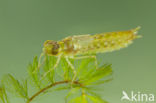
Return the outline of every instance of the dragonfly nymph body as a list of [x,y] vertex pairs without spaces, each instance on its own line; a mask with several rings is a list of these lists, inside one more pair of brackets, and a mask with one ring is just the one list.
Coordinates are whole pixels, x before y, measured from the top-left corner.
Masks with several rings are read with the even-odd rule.
[[[92,35],[88,34],[84,35],[79,35],[66,37],[65,39],[58,41],[49,40],[45,41],[43,50],[45,54],[49,55],[50,56],[57,56],[58,58],[56,65],[54,67],[55,69],[58,64],[60,60],[61,57],[65,57],[68,63],[75,72],[75,76],[76,74],[76,72],[73,65],[72,65],[68,59],[69,58],[76,58],[78,59],[87,58],[91,57],[96,59],[96,57],[95,55],[91,56],[89,55],[100,53],[109,52],[121,49],[122,48],[126,47],[130,44],[131,44],[133,40],[140,37],[141,36],[137,35],[137,31],[138,31],[140,27],[137,27],[137,28],[126,31],[113,32],[103,33]],[[95,64],[97,65],[97,61]],[[88,55],[90,56],[85,56]]]
[[141,36],[137,35],[137,31],[139,28],[139,27],[134,29],[126,31],[114,32],[103,33],[92,35],[88,34],[84,35],[71,36],[67,37],[64,39],[60,41],[56,41],[50,40],[45,41],[44,45],[44,49],[43,49],[46,54],[53,56],[57,56],[61,54],[63,55],[61,56],[73,56],[89,54],[94,54],[108,52],[116,50],[118,50],[121,48],[127,47],[128,45],[132,43],[133,40]]

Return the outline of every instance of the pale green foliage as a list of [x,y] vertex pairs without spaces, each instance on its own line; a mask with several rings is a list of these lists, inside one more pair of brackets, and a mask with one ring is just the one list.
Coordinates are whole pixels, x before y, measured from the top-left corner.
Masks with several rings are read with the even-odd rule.
[[34,83],[34,85],[40,89],[41,87],[40,86],[41,84],[40,79],[39,72],[33,72],[36,71],[38,68],[38,62],[37,57],[34,57],[33,63],[32,64],[30,63],[28,67],[28,72],[30,76]]
[[109,103],[100,98],[95,96],[87,95],[82,96],[84,95],[82,95],[80,96],[72,99],[67,103]]
[[[73,77],[73,72],[72,70],[64,58],[61,58],[61,60],[59,64],[56,69],[52,69],[56,62],[57,57],[50,56],[46,56],[40,61],[42,61],[40,67],[39,65],[37,56],[36,58],[35,56],[33,62],[28,65],[28,70],[29,78],[20,82],[17,80],[11,75],[10,74],[6,76],[5,77],[2,81],[2,82],[4,86],[7,90],[7,92],[15,94],[19,97],[19,96],[23,98],[27,101],[27,103],[33,102],[31,96],[28,95],[29,91],[28,92],[27,81],[32,84],[32,88],[35,87],[37,88],[35,93],[33,94],[40,92],[36,97],[40,95],[39,94],[44,92],[45,93],[50,92],[49,95],[53,92],[54,94],[54,91],[67,90],[69,91],[67,95],[66,96],[65,102],[68,103],[107,103],[106,101],[102,99],[99,95],[96,94],[96,90],[97,90],[100,84],[104,84],[112,79],[111,75],[112,73],[111,65],[107,64],[103,65],[96,70],[95,63],[94,59],[89,58],[87,59],[78,60],[70,59],[71,63],[73,64],[76,69],[77,73],[77,76],[74,82],[71,85],[71,81]],[[5,89],[0,89],[0,98],[3,103],[8,103],[6,99],[7,99],[7,95],[6,94]],[[43,74],[47,72],[47,71],[52,70],[45,76],[47,77],[42,78]],[[63,84],[64,85],[59,85],[59,84]]]
[[3,80],[3,85],[5,85],[5,88],[10,92],[15,94],[16,96],[21,97],[25,99],[28,99],[28,91],[27,84],[27,80],[22,80],[24,81],[20,82],[13,77],[13,76],[9,74],[8,76],[7,74]]
[[[55,65],[56,61],[56,58],[54,57],[50,57],[46,56],[45,63],[43,68],[45,72],[48,72],[50,68],[54,67],[52,66]],[[50,82],[54,83],[55,82],[54,79],[55,73],[54,72],[56,71],[52,70],[48,75],[47,73],[47,78]]]
[[0,86],[0,103],[2,102],[3,103],[9,103],[7,95],[4,87],[2,86]]

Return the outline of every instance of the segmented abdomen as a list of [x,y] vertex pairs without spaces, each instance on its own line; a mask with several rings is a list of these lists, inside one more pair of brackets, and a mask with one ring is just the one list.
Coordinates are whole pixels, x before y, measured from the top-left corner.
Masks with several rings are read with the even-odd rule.
[[91,36],[92,39],[90,43],[88,43],[88,45],[83,47],[83,46],[78,50],[77,54],[87,54],[98,53],[109,52],[120,49],[126,47],[130,44],[131,44],[134,39],[140,36],[137,35],[137,31],[139,28],[138,26],[138,28],[127,31],[116,32],[104,33],[96,34]]

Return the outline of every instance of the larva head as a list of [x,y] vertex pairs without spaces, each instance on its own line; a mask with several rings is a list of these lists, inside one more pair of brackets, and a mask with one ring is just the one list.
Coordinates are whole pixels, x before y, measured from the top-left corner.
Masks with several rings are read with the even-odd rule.
[[46,54],[56,56],[59,54],[60,46],[58,43],[58,42],[52,40],[48,40],[44,42],[44,48],[43,49]]

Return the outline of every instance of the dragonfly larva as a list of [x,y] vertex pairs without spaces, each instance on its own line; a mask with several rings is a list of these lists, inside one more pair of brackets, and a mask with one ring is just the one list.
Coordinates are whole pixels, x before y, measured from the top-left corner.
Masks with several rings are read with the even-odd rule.
[[[96,56],[91,54],[94,54],[101,53],[114,51],[126,47],[130,44],[131,44],[134,39],[141,37],[142,36],[137,35],[137,33],[140,28],[141,27],[137,27],[137,28],[125,31],[114,32],[102,33],[97,34],[93,35],[88,34],[84,35],[76,35],[67,37],[59,41],[48,40],[44,42],[44,46],[43,50],[44,54],[46,54],[50,56],[57,56],[57,61],[53,68],[51,69],[55,69],[59,63],[61,57],[65,57],[67,62],[71,67],[73,70],[75,75],[74,78],[74,80],[76,76],[76,72],[73,65],[72,64],[69,60],[69,58],[79,59],[86,58],[94,58],[96,67],[97,67],[97,63]],[[51,71],[49,70],[48,72],[43,75],[45,76]]]

